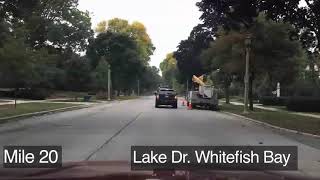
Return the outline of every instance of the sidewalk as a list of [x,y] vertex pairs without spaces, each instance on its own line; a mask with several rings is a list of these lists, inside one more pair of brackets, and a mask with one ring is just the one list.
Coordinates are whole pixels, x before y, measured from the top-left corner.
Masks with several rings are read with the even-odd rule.
[[[84,105],[90,105],[99,104],[99,102],[66,102],[68,101],[63,102],[55,101],[56,100],[66,100],[68,99],[64,99],[58,98],[60,99],[55,99],[39,100],[17,100],[17,104],[30,103],[59,103],[57,104],[62,103],[67,104]],[[3,105],[11,105],[15,104],[15,101],[11,99],[0,99],[0,106]],[[1,102],[1,101],[5,101],[6,102]]]
[[[282,112],[286,112],[292,114],[303,116],[307,117],[320,118],[320,115],[313,114],[301,112],[297,112],[285,111],[277,108],[271,107],[265,107],[261,104],[254,104],[254,106],[253,104],[254,108],[258,108],[259,109],[273,111]],[[236,105],[244,105],[243,103],[237,102],[230,102],[231,104]]]

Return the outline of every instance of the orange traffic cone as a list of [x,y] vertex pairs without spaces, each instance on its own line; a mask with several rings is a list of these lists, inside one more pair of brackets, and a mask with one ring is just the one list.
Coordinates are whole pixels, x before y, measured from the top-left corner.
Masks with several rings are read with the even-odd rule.
[[191,101],[188,106],[188,110],[192,110],[192,106]]

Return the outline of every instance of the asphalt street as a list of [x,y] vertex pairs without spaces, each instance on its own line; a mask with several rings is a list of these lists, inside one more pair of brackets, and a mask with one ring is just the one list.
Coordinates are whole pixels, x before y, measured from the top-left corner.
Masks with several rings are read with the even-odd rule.
[[[285,134],[281,134],[271,129],[260,126],[248,121],[232,116],[223,113],[203,110],[188,110],[179,103],[178,109],[164,108],[155,109],[154,104],[154,97],[144,97],[139,99],[126,101],[116,102],[109,104],[103,104],[88,108],[61,113],[57,113],[43,116],[34,117],[6,124],[0,125],[0,146],[11,145],[36,145],[40,146],[53,145],[58,145],[63,147],[63,162],[91,160],[89,161],[130,160],[130,147],[133,145],[179,145],[183,146],[190,145],[267,145],[289,145],[298,146],[299,156],[299,168],[300,172],[320,177],[320,151],[318,147],[309,144],[320,144],[319,139],[298,138],[294,136]],[[0,160],[2,161],[2,153],[0,153]]]

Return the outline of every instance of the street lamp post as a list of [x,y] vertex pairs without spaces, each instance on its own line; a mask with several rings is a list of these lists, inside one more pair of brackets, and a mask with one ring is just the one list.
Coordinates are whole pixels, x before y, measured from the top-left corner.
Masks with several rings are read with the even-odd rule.
[[111,101],[111,67],[109,63],[108,64],[108,101]]
[[186,99],[188,97],[189,89],[189,80],[187,80],[186,84],[187,82],[186,87],[187,85],[186,90]]
[[137,83],[137,95],[140,96],[140,80],[138,78]]
[[246,65],[244,81],[245,86],[244,99],[244,113],[248,113],[248,105],[249,89],[249,64],[250,58],[251,42],[252,44],[251,39],[251,35],[247,35],[246,40],[245,38],[246,54]]

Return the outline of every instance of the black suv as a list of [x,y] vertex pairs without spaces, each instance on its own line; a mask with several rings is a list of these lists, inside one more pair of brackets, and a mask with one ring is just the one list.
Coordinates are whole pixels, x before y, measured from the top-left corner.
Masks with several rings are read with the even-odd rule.
[[157,108],[161,105],[170,105],[174,108],[177,108],[177,94],[173,89],[165,88],[159,88],[158,91],[155,92],[156,97],[155,102],[155,107]]

